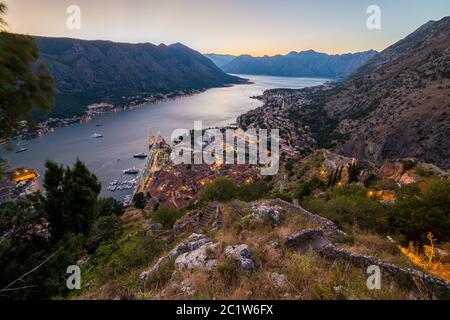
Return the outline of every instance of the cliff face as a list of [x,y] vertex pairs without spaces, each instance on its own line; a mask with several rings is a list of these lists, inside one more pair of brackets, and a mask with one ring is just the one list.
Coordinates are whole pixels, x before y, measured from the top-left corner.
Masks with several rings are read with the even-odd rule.
[[383,51],[354,73],[347,81],[342,84],[340,92],[328,99],[325,109],[330,117],[339,120],[339,125],[337,131],[348,138],[337,149],[346,155],[369,159],[379,163],[384,159],[394,158],[415,157],[447,169],[450,167],[450,94],[450,16],[436,22],[429,22],[407,37]]
[[280,55],[269,57],[254,57],[247,55],[241,55],[222,67],[224,71],[230,73],[281,76],[308,77],[341,78],[347,77],[351,73],[375,55],[376,51],[370,51],[352,54],[332,55],[311,51],[293,52],[286,55]]
[[167,46],[163,44],[157,46],[149,43],[139,44],[116,43],[107,41],[88,41],[64,38],[51,38],[37,37],[36,39],[40,52],[40,59],[48,68],[55,79],[58,92],[57,103],[73,104],[75,109],[90,102],[104,101],[117,102],[124,96],[132,96],[145,93],[162,92],[184,89],[203,89],[241,82],[241,79],[225,74],[211,61],[199,53],[179,43]]

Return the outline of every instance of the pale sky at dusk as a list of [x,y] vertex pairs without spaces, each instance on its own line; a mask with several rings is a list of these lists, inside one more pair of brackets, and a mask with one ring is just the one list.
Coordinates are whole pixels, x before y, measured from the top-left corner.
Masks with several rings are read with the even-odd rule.
[[[341,53],[361,51],[372,49],[381,50],[404,37],[429,20],[437,20],[450,14],[450,0],[315,0],[311,1],[295,0],[125,0],[6,0],[9,10],[7,15],[10,31],[34,35],[69,37],[85,39],[100,39],[124,42],[151,42],[155,44],[181,42],[203,53],[218,53],[263,55],[284,54],[290,51],[313,50],[330,53]],[[381,7],[382,29],[371,31],[366,28],[367,6],[375,4]],[[66,8],[70,5],[78,5],[81,9],[82,25],[80,30],[69,30],[66,26]]]

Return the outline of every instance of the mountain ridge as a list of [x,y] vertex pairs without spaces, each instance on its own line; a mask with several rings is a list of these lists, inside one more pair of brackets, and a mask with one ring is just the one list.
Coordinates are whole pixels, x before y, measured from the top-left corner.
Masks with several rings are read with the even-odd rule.
[[[241,55],[224,64],[218,64],[224,72],[236,74],[249,74],[279,76],[308,77],[344,78],[371,58],[376,55],[376,51],[372,50],[362,52],[331,55],[311,50],[297,52],[293,51],[285,55],[280,54],[272,56],[253,57],[247,54]],[[211,57],[214,62],[216,57]]]
[[377,55],[353,74],[342,85],[344,89],[329,99],[325,106],[325,110],[330,117],[339,121],[337,132],[347,136],[348,140],[339,146],[338,150],[346,155],[369,159],[378,163],[385,159],[394,158],[414,157],[437,165],[449,169],[450,144],[447,138],[450,134],[450,105],[448,101],[450,94],[450,16],[437,21],[431,21]]
[[92,103],[102,101],[118,104],[122,104],[125,97],[157,93],[164,93],[178,90],[205,89],[245,82],[244,80],[224,73],[208,59],[196,51],[180,43],[155,45],[150,43],[140,43],[136,44],[115,42],[104,40],[85,40],[70,38],[34,37],[40,52],[40,62],[45,64],[55,79],[58,94],[52,115],[62,116],[82,113],[85,105]]

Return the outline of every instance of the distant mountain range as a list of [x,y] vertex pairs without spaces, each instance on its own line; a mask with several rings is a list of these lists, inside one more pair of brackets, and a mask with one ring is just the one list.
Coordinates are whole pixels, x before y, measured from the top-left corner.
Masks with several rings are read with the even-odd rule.
[[236,74],[247,74],[296,77],[311,77],[334,78],[345,78],[370,59],[375,56],[377,52],[372,50],[364,52],[335,55],[331,55],[310,50],[299,52],[292,52],[286,55],[282,55],[258,57],[253,57],[249,55],[242,55],[237,57],[225,55],[210,54],[206,55],[210,59],[225,72]]
[[167,46],[163,44],[157,46],[149,43],[141,44],[116,43],[108,41],[90,41],[66,38],[35,37],[40,53],[40,59],[49,69],[55,80],[58,93],[55,106],[52,112],[52,116],[68,116],[82,113],[87,104],[103,101],[118,104],[122,103],[124,97],[153,93],[162,93],[187,89],[204,89],[243,82],[244,80],[224,73],[216,65],[199,53],[179,43]]
[[385,159],[413,157],[432,163],[446,169],[450,168],[450,48],[450,17],[446,17],[438,21],[430,21],[408,36],[380,53],[352,75],[342,85],[338,93],[329,98],[324,107],[329,116],[340,122],[337,131],[347,137],[346,142],[340,145],[339,150],[346,155],[369,159],[379,163]]
[[220,68],[222,68],[236,58],[238,57],[233,55],[214,54],[206,54],[205,56],[211,60]]

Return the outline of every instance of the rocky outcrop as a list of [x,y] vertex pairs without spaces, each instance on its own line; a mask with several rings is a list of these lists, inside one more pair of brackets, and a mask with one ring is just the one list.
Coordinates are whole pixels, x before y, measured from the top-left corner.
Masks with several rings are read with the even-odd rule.
[[284,211],[281,207],[267,204],[263,202],[259,202],[252,205],[252,212],[251,216],[252,220],[259,222],[270,221],[276,224],[280,223],[284,216]]
[[173,262],[176,258],[182,254],[196,250],[209,242],[206,236],[202,234],[196,234],[194,233],[186,240],[179,244],[172,250],[166,255],[160,258],[155,265],[148,270],[141,273],[140,276],[140,282],[141,286],[144,286],[147,279],[159,271],[162,267],[168,263]]
[[241,245],[231,246],[227,246],[224,251],[224,256],[227,258],[233,258],[240,263],[241,269],[246,272],[251,272],[255,271],[255,266],[250,252],[248,246],[244,244],[239,244]]
[[217,249],[218,245],[217,243],[208,242],[197,249],[186,253],[182,254],[176,258],[175,263],[175,268],[180,271],[184,271],[188,270],[199,269],[209,271],[213,270],[217,265],[217,259],[213,256],[212,258],[210,254]]

